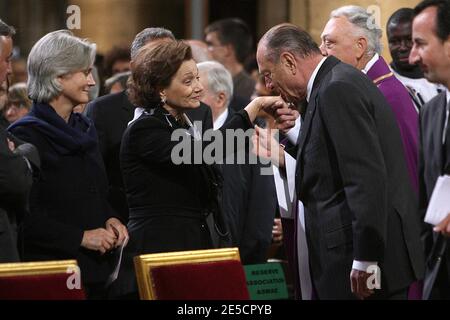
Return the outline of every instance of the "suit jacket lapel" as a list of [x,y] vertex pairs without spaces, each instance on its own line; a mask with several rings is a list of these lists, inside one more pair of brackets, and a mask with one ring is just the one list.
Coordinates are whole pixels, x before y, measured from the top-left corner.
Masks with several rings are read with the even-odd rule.
[[[301,155],[302,155],[304,144],[308,135],[313,117],[316,107],[316,102],[318,95],[318,93],[322,80],[334,66],[340,62],[338,59],[333,56],[329,56],[324,62],[320,68],[314,80],[312,92],[307,106],[305,112],[302,116],[303,120],[300,130],[298,141],[298,148],[297,161],[301,160]],[[299,167],[297,165],[297,170]]]
[[433,148],[432,152],[437,156],[436,160],[441,171],[444,167],[443,158],[443,149],[442,140],[445,120],[446,112],[445,108],[446,104],[446,96],[444,92],[436,102],[437,106],[437,109],[435,113],[435,118],[433,122],[437,127],[438,125],[438,130],[431,130],[433,144]]

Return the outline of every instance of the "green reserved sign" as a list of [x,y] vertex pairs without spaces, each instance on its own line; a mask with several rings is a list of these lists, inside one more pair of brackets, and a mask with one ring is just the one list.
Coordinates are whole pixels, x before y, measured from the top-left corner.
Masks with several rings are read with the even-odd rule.
[[280,263],[264,263],[266,264],[247,265],[243,266],[246,274],[247,285],[251,300],[265,300],[288,299],[288,292],[283,269]]

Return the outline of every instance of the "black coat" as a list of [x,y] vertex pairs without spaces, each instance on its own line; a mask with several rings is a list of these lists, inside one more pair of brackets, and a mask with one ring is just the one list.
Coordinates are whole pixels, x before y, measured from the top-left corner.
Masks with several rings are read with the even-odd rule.
[[[448,158],[445,164],[443,152],[450,152],[443,149],[442,142],[443,133],[446,114],[445,108],[447,103],[446,96],[446,92],[442,92],[422,107],[420,114],[420,138],[419,161],[419,172],[420,214],[423,219],[438,177],[444,173],[444,167],[449,166],[450,160]],[[431,226],[424,223],[423,234],[422,234],[425,245],[425,253],[428,259],[427,262],[426,287],[433,287],[432,275],[440,272],[444,274],[450,279],[450,251],[448,250],[449,240],[444,238],[441,234],[433,233]],[[444,260],[445,269],[441,268],[440,258]],[[447,279],[447,283],[438,283],[442,286],[450,286],[450,284]],[[428,283],[429,279],[432,282]]]
[[[172,151],[178,146],[178,141],[171,141],[171,135],[177,129],[184,129],[161,107],[155,109],[153,116],[145,113],[126,130],[123,137],[120,157],[122,170],[130,212],[128,227],[130,236],[130,241],[124,252],[124,259],[118,279],[114,285],[114,295],[122,295],[137,292],[132,258],[138,254],[214,248],[206,219],[207,214],[211,211],[211,200],[216,199],[215,183],[220,183],[219,179],[211,174],[211,167],[203,163],[197,164],[174,164],[171,157]],[[241,111],[227,124],[226,128],[238,128],[249,129],[252,125],[245,111]],[[208,125],[202,124],[203,131],[212,127],[212,122]]]
[[5,131],[0,128],[0,262],[17,262],[19,258],[16,235],[16,224],[17,214],[23,214],[26,207],[27,198],[32,182],[32,174],[26,162],[23,157],[10,151],[7,142],[7,135]]
[[384,295],[406,288],[415,280],[423,276],[424,260],[420,238],[420,224],[416,208],[416,199],[409,183],[399,130],[391,109],[380,91],[363,73],[333,57],[328,57],[320,69],[315,79],[309,103],[304,114],[297,149],[296,187],[298,198],[304,203],[306,231],[313,284],[320,299],[354,299],[350,289],[350,275],[353,260],[364,261],[378,261],[381,268],[381,290],[377,294]]
[[[89,103],[86,109],[87,115],[94,122],[98,135],[100,151],[103,159],[109,183],[108,192],[108,200],[117,213],[119,213],[125,222],[128,218],[128,208],[120,166],[119,156],[123,133],[125,132],[129,122],[133,119],[135,107],[129,100],[126,90],[118,93],[102,96]],[[188,114],[191,119],[201,121],[207,126],[212,126],[211,112],[207,106],[203,104],[199,108],[189,111]]]
[[25,216],[23,229],[24,237],[24,259],[29,261],[40,260],[77,259],[81,270],[83,282],[87,284],[103,282],[109,274],[110,268],[105,257],[95,252],[80,247],[84,231],[104,227],[106,220],[116,215],[114,211],[109,205],[106,198],[107,188],[107,179],[98,149],[97,138],[94,127],[89,119],[79,114],[71,114],[68,125],[61,117],[59,117],[51,106],[44,104],[34,104],[30,113],[9,128],[18,137],[35,145],[39,151],[41,158],[41,172],[39,180],[33,183],[30,199],[30,213]]

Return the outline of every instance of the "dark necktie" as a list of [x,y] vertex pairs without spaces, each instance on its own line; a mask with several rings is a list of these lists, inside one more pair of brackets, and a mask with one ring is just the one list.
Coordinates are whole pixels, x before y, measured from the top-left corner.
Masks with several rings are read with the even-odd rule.
[[[447,119],[447,124],[445,136],[445,141],[443,145],[444,169],[444,174],[450,175],[450,123],[450,119]],[[449,106],[449,105],[447,102],[446,111],[446,115],[447,117],[447,113]]]

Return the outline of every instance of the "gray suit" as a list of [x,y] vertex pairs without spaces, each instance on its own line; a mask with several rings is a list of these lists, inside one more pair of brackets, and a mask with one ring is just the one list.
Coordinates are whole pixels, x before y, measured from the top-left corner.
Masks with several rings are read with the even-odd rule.
[[[446,92],[442,92],[431,100],[421,109],[420,116],[420,138],[419,161],[419,173],[420,209],[422,218],[424,217],[428,203],[438,177],[444,173],[444,169],[446,165],[444,162],[444,148],[442,144],[443,133],[445,118]],[[422,235],[425,245],[425,252],[428,257],[427,262],[427,267],[424,290],[424,298],[428,298],[436,278],[445,279],[443,284],[441,280],[438,285],[449,286],[448,280],[450,275],[450,256],[446,247],[448,246],[448,240],[437,234],[432,232],[432,226],[424,224]],[[447,268],[441,269],[442,265]]]

